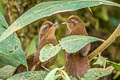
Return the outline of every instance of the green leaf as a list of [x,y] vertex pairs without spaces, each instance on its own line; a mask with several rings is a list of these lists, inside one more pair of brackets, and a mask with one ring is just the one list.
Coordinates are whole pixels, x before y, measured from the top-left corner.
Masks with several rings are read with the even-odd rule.
[[97,60],[94,64],[97,64],[104,67],[105,68],[106,67],[107,59],[103,57],[100,55],[99,56]]
[[20,29],[33,22],[41,18],[49,16],[57,13],[71,11],[77,10],[79,9],[91,7],[101,5],[107,5],[120,7],[120,5],[116,3],[110,1],[100,0],[68,0],[70,1],[66,0],[64,1],[56,1],[44,2],[37,5],[26,12],[21,16],[7,29],[0,37],[0,42],[6,38],[14,32]]
[[2,68],[0,68],[0,78],[3,79],[7,79],[7,78],[12,76],[16,68],[9,65],[6,66]]
[[0,12],[4,14],[4,9],[2,4],[0,4]]
[[93,12],[91,8],[88,8],[89,12],[93,15]]
[[118,63],[117,63],[107,60],[107,64],[112,65],[110,66],[115,67],[113,68],[119,71],[120,71],[120,64]]
[[55,80],[55,78],[56,74],[55,76],[56,72],[60,69],[58,68],[56,68],[54,69],[48,73],[48,74],[45,78],[44,80]]
[[62,47],[62,49],[64,49],[69,53],[73,53],[78,51],[82,48],[86,46],[88,43],[96,41],[104,41],[101,39],[97,38],[88,36],[76,35],[71,35],[73,36],[69,36],[61,39],[60,44]]
[[37,37],[34,37],[30,43],[30,45],[29,43],[25,52],[27,53],[27,56],[31,54],[37,50],[37,41],[38,43]]
[[25,72],[17,74],[7,79],[8,80],[44,80],[44,79],[47,74],[47,72],[43,71],[27,71],[29,72]]
[[61,46],[58,45],[54,46],[51,44],[47,44],[49,45],[46,45],[41,49],[39,58],[41,62],[44,62],[53,57],[61,50]]
[[85,74],[84,78],[81,79],[84,80],[98,80],[100,78],[108,75],[111,74],[114,68],[110,66],[111,67],[105,68],[107,69],[97,68],[89,69],[87,74]]
[[65,71],[62,70],[63,75],[64,73],[65,80],[70,80],[70,78]]
[[7,23],[5,18],[4,17],[0,11],[0,23],[7,28],[8,28],[8,23]]
[[[13,66],[17,66],[21,64],[25,65],[26,67],[27,65],[27,64],[24,52],[21,46],[20,42],[18,38],[15,34],[12,34],[12,35],[8,37],[8,38],[1,42],[0,43],[0,62],[5,63],[3,64],[8,64]],[[0,28],[0,36],[5,30],[5,29],[1,27]]]

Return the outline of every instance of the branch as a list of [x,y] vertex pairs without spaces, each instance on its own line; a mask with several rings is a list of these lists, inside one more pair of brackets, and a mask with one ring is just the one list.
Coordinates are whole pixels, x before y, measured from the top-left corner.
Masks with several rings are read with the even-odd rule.
[[101,53],[103,51],[116,40],[117,37],[120,36],[120,23],[118,26],[108,39],[103,43],[96,49],[91,53],[89,54],[91,55],[88,55],[89,60],[91,61],[93,58],[94,57]]

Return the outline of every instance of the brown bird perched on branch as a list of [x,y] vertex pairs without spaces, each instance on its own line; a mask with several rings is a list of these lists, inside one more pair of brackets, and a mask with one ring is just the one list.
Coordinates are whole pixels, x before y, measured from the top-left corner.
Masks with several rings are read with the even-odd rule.
[[[39,57],[41,48],[42,48],[47,44],[51,44],[56,45],[57,43],[57,41],[55,35],[55,27],[53,27],[57,25],[55,24],[53,24],[53,23],[49,21],[45,21],[42,25],[40,29],[39,34],[40,41],[38,45],[38,48],[36,52],[27,57],[28,70],[30,71],[31,70],[39,70],[45,67],[48,67],[54,64],[56,60],[56,58],[57,56],[54,57],[45,62],[41,63],[43,62],[40,62]],[[19,65],[14,73],[15,74],[27,71],[27,68],[25,66],[21,65],[20,66]]]
[[[90,66],[89,65],[88,61],[88,57],[87,55],[90,49],[90,44],[87,45],[79,51],[74,53],[70,54],[66,52],[65,53],[65,69],[68,74],[74,77],[83,77],[85,73],[87,73],[88,70]],[[85,35],[87,36],[88,34],[86,30],[83,22],[78,16],[73,15],[69,17],[66,23],[65,21],[63,24],[67,24],[67,27],[69,31],[69,35]]]

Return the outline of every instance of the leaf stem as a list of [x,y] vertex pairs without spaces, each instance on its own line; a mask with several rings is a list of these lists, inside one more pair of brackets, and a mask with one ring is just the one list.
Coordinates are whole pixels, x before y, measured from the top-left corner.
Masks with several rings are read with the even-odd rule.
[[96,49],[91,53],[89,54],[91,55],[88,55],[89,60],[91,61],[93,58],[94,57],[101,53],[103,51],[115,41],[118,36],[120,36],[120,23],[118,26],[108,39],[103,43]]

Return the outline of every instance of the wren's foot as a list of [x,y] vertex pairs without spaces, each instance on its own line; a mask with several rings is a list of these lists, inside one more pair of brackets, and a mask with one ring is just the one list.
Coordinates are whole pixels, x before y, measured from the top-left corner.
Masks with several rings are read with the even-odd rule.
[[41,65],[42,68],[48,72],[49,72],[51,71],[47,68]]

